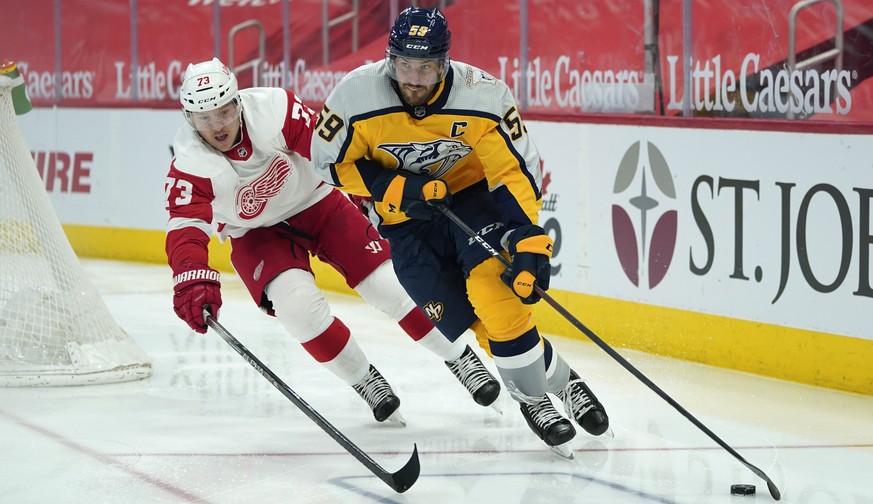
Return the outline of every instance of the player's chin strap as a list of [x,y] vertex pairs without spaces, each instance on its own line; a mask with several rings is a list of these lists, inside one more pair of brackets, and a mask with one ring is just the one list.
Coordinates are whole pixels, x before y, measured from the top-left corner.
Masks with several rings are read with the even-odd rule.
[[[771,496],[777,501],[781,499],[781,493],[774,483],[762,470],[750,463],[647,377],[625,359],[593,332],[538,286],[534,284],[534,291],[561,315],[610,356],[706,434],[719,445],[727,451],[754,473],[766,482]],[[432,205],[436,208],[468,235],[477,242],[504,265],[510,267],[511,263],[449,209],[446,205],[436,203]]]
[[385,470],[323,417],[301,397],[286,384],[242,344],[213,317],[205,305],[203,311],[203,317],[207,325],[215,331],[245,360],[298,408],[347,451],[375,475],[398,493],[406,492],[417,480],[420,473],[420,465],[416,444],[408,462],[397,472],[391,473]]

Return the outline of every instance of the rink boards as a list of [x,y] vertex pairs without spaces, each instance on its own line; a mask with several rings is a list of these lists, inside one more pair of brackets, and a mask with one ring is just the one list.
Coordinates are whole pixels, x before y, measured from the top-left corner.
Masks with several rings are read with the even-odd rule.
[[[555,241],[551,295],[614,348],[624,347],[811,384],[873,395],[873,343],[868,314],[873,304],[870,267],[873,233],[871,219],[873,139],[846,129],[831,133],[803,131],[745,130],[725,128],[666,127],[648,122],[617,124],[528,121],[527,126],[544,160],[542,224]],[[81,255],[163,263],[163,179],[171,158],[170,141],[181,120],[177,111],[40,109],[19,118],[39,169],[75,250]],[[537,306],[541,330],[587,339],[549,306]],[[336,273],[316,264],[319,281],[327,289],[348,290]],[[226,246],[214,244],[214,266],[230,269]]]

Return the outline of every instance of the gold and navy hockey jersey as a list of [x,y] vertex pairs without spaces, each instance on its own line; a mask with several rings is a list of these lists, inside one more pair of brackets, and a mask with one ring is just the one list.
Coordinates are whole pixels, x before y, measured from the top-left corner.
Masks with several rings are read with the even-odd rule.
[[[371,196],[368,177],[354,162],[360,159],[371,160],[385,168],[401,170],[414,174],[425,174],[445,180],[451,192],[456,193],[484,180],[503,213],[503,220],[509,230],[525,224],[536,224],[541,202],[542,179],[540,157],[524,126],[510,89],[505,83],[470,65],[452,61],[446,77],[438,86],[435,96],[425,105],[414,107],[405,105],[393,87],[384,60],[360,67],[345,76],[327,99],[318,120],[311,147],[313,165],[324,180],[348,193],[363,196]],[[389,213],[379,202],[375,206],[383,227],[408,220],[404,213]]]

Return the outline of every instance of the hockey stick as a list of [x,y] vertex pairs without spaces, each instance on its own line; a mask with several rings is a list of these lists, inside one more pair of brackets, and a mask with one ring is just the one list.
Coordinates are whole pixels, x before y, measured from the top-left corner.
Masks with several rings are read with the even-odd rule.
[[227,330],[204,308],[203,316],[208,326],[214,330],[246,361],[299,409],[376,476],[398,493],[402,493],[409,489],[418,479],[420,471],[420,465],[417,450],[417,445],[414,444],[413,454],[407,463],[399,470],[393,473],[388,472],[377,463],[331,424],[266,366]]
[[[781,493],[771,479],[761,470],[750,463],[653,382],[625,359],[587,327],[578,320],[549,295],[538,286],[534,285],[535,292],[560,314],[627,370],[678,411],[713,440],[759,477],[766,481],[771,496],[777,501],[781,499]],[[468,226],[444,204],[432,204],[467,234],[481,245],[494,257],[507,267],[511,267],[511,263],[508,259],[501,255],[475,231]]]

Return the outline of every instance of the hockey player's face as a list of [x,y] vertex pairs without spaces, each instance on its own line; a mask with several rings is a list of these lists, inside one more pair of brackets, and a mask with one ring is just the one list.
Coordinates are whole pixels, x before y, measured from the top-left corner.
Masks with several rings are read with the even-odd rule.
[[437,84],[442,78],[439,60],[435,59],[417,59],[397,57],[394,61],[397,82],[405,102],[412,107],[425,104],[432,96]]
[[235,144],[240,128],[240,109],[235,100],[215,110],[192,113],[191,122],[202,138],[211,146],[220,151],[225,151],[229,149]]

